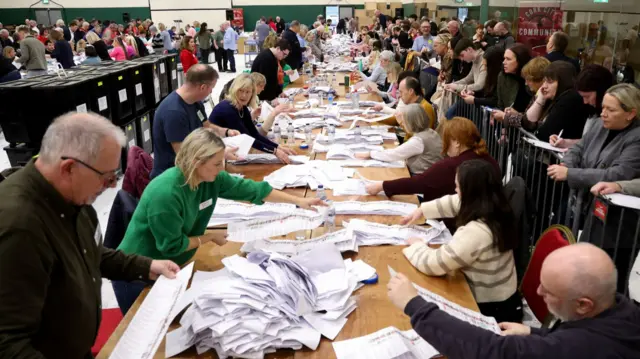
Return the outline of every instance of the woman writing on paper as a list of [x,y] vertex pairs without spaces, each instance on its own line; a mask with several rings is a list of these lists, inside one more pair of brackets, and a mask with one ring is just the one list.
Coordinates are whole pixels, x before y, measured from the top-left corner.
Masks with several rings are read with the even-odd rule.
[[[314,206],[323,204],[321,199],[296,197],[274,189],[267,182],[256,182],[231,176],[223,170],[225,144],[211,129],[200,128],[192,132],[181,145],[176,157],[176,166],[167,170],[150,182],[143,194],[131,220],[124,238],[118,249],[129,254],[142,254],[155,259],[170,259],[181,266],[191,259],[199,247],[209,242],[224,246],[226,235],[221,233],[204,233],[210,220],[218,198],[246,201],[261,205],[265,201],[271,202],[292,203],[304,209],[310,209]],[[133,283],[114,281],[113,286],[121,309],[125,314],[144,287],[144,283]]]
[[272,153],[285,163],[290,163],[289,155],[294,155],[295,151],[285,147],[281,147],[264,136],[259,133],[252,120],[259,118],[260,112],[260,107],[250,111],[247,105],[257,103],[257,92],[256,87],[250,75],[245,73],[237,76],[230,88],[229,93],[226,100],[219,103],[213,110],[209,118],[210,122],[217,125],[224,124],[227,128],[236,130],[241,133],[249,135],[255,139],[252,147],[263,152]]
[[436,249],[431,248],[421,238],[408,238],[409,247],[403,250],[404,255],[419,271],[431,276],[441,276],[460,269],[467,279],[482,314],[494,317],[499,322],[522,322],[522,302],[517,289],[517,280],[513,250],[516,245],[517,233],[514,214],[504,193],[501,179],[490,163],[477,159],[464,162],[458,167],[455,183],[455,194],[424,203],[410,215],[403,219],[404,224],[413,222],[423,217],[430,219],[455,217],[458,227],[451,241]]
[[355,157],[363,159],[373,159],[386,162],[401,161],[406,160],[409,170],[412,175],[422,173],[430,167],[436,162],[442,159],[442,142],[438,133],[429,127],[429,120],[427,115],[423,108],[418,104],[409,104],[395,115],[402,127],[414,134],[411,138],[398,147],[381,151],[373,151],[366,153],[357,153]]

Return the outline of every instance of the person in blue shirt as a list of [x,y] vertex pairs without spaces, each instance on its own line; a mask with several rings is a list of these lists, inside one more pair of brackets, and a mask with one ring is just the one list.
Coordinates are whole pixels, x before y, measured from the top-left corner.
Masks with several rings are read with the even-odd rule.
[[429,21],[426,20],[421,23],[420,27],[422,36],[416,38],[413,43],[412,50],[416,51],[421,53],[421,55],[427,54],[427,55],[433,51],[433,43],[434,39],[431,35],[431,26]]
[[[238,131],[213,125],[208,123],[204,106],[201,101],[209,96],[219,77],[218,72],[208,65],[196,64],[187,71],[184,84],[178,89],[170,94],[161,102],[156,111],[153,124],[152,133],[154,148],[154,160],[153,169],[150,175],[152,179],[174,166],[176,154],[185,138],[195,129],[203,127],[212,127],[219,137],[225,137],[239,135]],[[225,150],[225,158],[230,159],[238,159],[234,152],[238,149]]]
[[210,123],[223,127],[227,127],[248,135],[255,139],[252,147],[258,150],[268,153],[272,153],[284,163],[290,163],[289,155],[294,155],[295,151],[284,146],[280,146],[259,133],[253,122],[253,118],[258,118],[260,114],[260,107],[250,111],[247,105],[256,103],[257,92],[255,84],[251,78],[250,74],[244,73],[235,78],[227,96],[227,99],[219,103],[213,110],[209,118]]
[[236,67],[234,54],[237,49],[238,34],[233,29],[228,22],[224,24],[225,29],[223,41],[223,45],[226,52],[229,63],[230,69],[228,72],[235,73],[236,71]]
[[96,51],[95,47],[91,45],[87,45],[85,49],[85,53],[86,57],[82,62],[83,65],[92,65],[97,64],[101,62],[101,60]]

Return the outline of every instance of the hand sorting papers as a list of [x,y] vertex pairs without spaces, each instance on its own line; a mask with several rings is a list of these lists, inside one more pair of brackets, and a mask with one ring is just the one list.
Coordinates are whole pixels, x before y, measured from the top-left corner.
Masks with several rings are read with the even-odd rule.
[[[371,181],[364,179],[348,179],[338,182],[333,185],[333,196],[367,196],[369,195],[366,189],[366,185],[370,183],[374,183],[376,181]],[[384,191],[377,194],[380,195],[384,195]]]
[[331,245],[317,246],[312,252],[289,258],[274,253],[254,252],[244,258],[237,256],[223,258],[225,270],[211,273],[197,272],[206,279],[196,281],[195,275],[191,290],[195,290],[191,304],[180,320],[182,327],[171,332],[166,337],[167,355],[176,355],[194,345],[200,354],[211,349],[215,350],[219,358],[237,357],[244,358],[261,358],[279,348],[301,349],[303,345],[315,351],[319,343],[321,334],[333,340],[346,323],[348,315],[356,309],[357,303],[351,296],[358,284],[357,277],[361,270],[348,271],[339,252]]
[[241,135],[231,137],[227,137],[223,138],[224,145],[238,148],[236,154],[241,158],[245,157],[248,155],[251,148],[255,140],[254,138],[246,134],[239,134]]
[[391,358],[414,359],[428,359],[440,354],[432,346],[423,339],[413,330],[401,331],[394,327],[389,327],[365,336],[347,340],[334,342],[333,346],[337,359],[387,359]]
[[208,224],[209,227],[230,223],[260,218],[269,218],[282,215],[295,213],[298,210],[294,204],[284,203],[276,203],[268,202],[261,205],[257,205],[245,203],[219,198],[211,218]]
[[343,168],[337,164],[332,164],[326,161],[314,161],[308,161],[305,165],[289,165],[279,169],[264,177],[264,181],[268,182],[273,188],[280,189],[287,187],[304,187],[309,186],[312,190],[316,190],[319,184],[323,185],[327,189],[333,188],[333,184],[346,179],[350,176],[353,176],[354,170],[347,169]]
[[404,226],[396,225],[389,226],[383,224],[356,219],[352,219],[347,226],[348,236],[355,236],[358,246],[373,246],[386,244],[397,245],[407,245],[406,239],[413,237],[417,237],[423,239],[426,243],[437,244],[446,243],[452,239],[451,234],[444,225],[434,226],[429,228],[413,225]]
[[[488,317],[450,301],[443,297],[413,283],[419,295],[429,302],[437,304],[440,309],[452,316],[460,320],[465,321],[480,328],[488,330],[500,335],[501,331],[494,317]],[[396,271],[389,266],[388,269],[391,277],[396,276]]]

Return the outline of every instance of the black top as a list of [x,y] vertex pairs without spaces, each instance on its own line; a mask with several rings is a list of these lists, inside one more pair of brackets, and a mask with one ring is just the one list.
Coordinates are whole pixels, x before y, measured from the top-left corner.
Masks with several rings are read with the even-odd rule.
[[84,31],[79,28],[74,32],[74,42],[77,44],[80,40],[84,39],[84,38],[86,34]]
[[259,133],[251,118],[251,114],[248,108],[245,105],[241,111],[232,105],[230,101],[226,100],[215,106],[209,118],[209,121],[221,127],[237,130],[243,134],[247,134],[255,139],[252,145],[252,147],[258,150],[269,153],[274,153],[278,145],[274,143]]
[[11,60],[2,56],[1,55],[0,62],[0,78],[1,78],[6,75],[13,71],[17,70],[17,68],[13,65]]
[[138,50],[139,56],[141,57],[148,56],[149,54],[148,50],[144,43],[138,36],[134,36]]
[[252,65],[251,72],[258,72],[264,75],[266,79],[266,84],[264,89],[259,96],[260,101],[265,100],[270,101],[278,97],[282,93],[282,89],[278,82],[278,62],[271,49],[262,50],[255,59]]
[[60,63],[64,69],[68,69],[76,65],[75,64],[73,58],[73,52],[69,43],[65,40],[59,40],[55,42],[55,48],[51,54],[51,57],[56,59]]
[[571,89],[557,96],[542,115],[542,124],[535,133],[537,138],[542,141],[547,142],[552,134],[558,134],[563,130],[562,138],[571,139],[580,139],[588,116],[588,112],[582,98],[575,90]]
[[282,32],[285,31],[285,24],[283,20],[280,20],[282,21],[276,23],[276,30],[278,34],[284,33]]
[[297,34],[290,29],[288,29],[282,34],[282,38],[288,41],[291,47],[290,53],[285,59],[286,63],[293,69],[296,70],[302,67],[302,53],[304,50],[300,45]]
[[63,26],[63,35],[64,39],[68,42],[71,41],[72,37],[72,35],[68,26]]
[[407,33],[403,31],[402,30],[398,36],[398,42],[400,47],[406,49],[411,49],[413,45],[413,40],[409,37]]
[[100,40],[93,43],[94,48],[95,48],[98,55],[102,61],[110,61],[112,60],[108,52],[107,46],[106,45],[103,40]]
[[571,58],[562,53],[558,51],[553,51],[544,56],[551,62],[560,61],[565,61],[570,63],[575,66],[576,72],[576,76],[580,71],[580,67],[579,63],[577,59]]

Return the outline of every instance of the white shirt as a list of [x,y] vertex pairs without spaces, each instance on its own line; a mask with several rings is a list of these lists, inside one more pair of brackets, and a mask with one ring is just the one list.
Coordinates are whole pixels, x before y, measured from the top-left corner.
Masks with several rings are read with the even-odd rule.
[[390,162],[396,161],[405,160],[411,157],[421,154],[424,150],[424,145],[422,139],[421,139],[415,135],[401,145],[395,148],[389,149],[382,151],[371,151],[370,155],[372,159],[381,161]]

